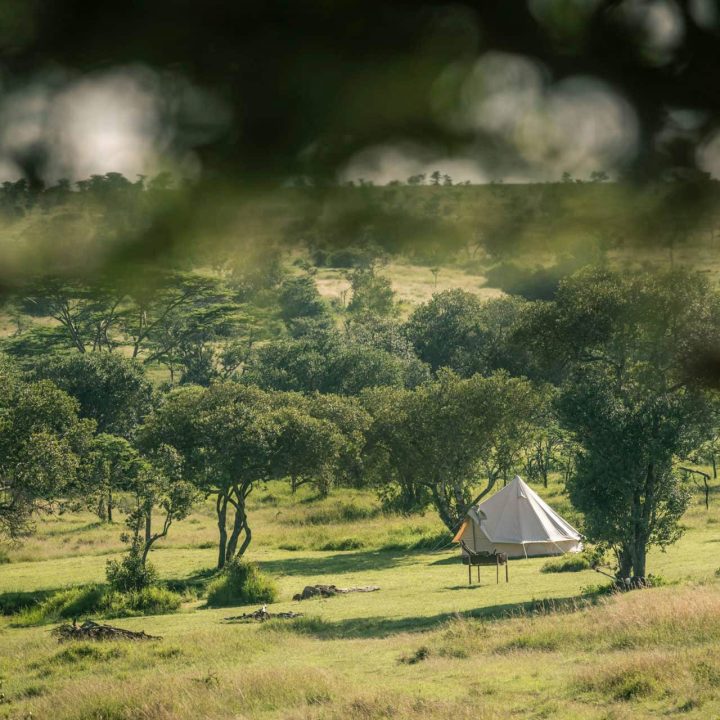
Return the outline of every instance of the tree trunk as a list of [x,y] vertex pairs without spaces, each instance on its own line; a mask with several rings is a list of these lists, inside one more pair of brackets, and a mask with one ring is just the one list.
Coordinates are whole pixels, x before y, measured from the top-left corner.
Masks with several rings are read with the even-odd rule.
[[227,562],[231,561],[235,555],[238,542],[240,535],[246,526],[246,517],[244,503],[240,500],[235,507],[235,514],[233,523],[233,527],[227,542],[226,553],[225,558]]
[[228,496],[220,492],[217,499],[216,504],[219,537],[217,569],[223,569],[226,557],[227,535],[226,523]]
[[630,577],[632,572],[632,554],[626,546],[623,546],[618,553],[618,563],[617,578],[622,579]]
[[152,534],[152,509],[148,507],[145,517],[145,541],[146,547],[150,542]]
[[716,458],[714,452],[711,456],[713,472],[713,478],[717,480],[717,473]]
[[478,494],[471,502],[467,510],[471,507],[478,504],[494,487],[497,481],[497,475],[493,475],[488,478],[487,484],[481,493]]
[[107,504],[107,522],[112,524],[113,520],[113,498],[112,489],[111,485],[108,489]]
[[435,505],[441,520],[451,532],[456,532],[462,518],[454,517],[447,500],[444,496],[438,489],[437,485],[432,486],[432,493]]
[[633,550],[633,578],[645,578],[646,572],[646,556],[647,550],[645,541],[641,538],[636,540]]
[[242,544],[237,552],[237,557],[242,557],[249,546],[252,536],[252,532],[249,526],[246,517],[245,524],[245,537]]

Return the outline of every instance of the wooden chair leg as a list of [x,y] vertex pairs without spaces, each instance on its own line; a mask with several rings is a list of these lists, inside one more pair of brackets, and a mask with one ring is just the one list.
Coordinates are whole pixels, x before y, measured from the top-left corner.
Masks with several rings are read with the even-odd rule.
[[468,563],[468,581],[469,585],[472,585],[472,567],[470,563]]

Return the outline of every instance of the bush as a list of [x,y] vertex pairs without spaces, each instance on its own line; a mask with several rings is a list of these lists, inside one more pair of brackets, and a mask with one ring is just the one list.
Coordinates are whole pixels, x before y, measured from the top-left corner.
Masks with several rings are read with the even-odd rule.
[[108,560],[106,567],[106,577],[112,590],[123,593],[138,592],[149,587],[157,582],[157,570],[149,563],[143,564],[140,550],[137,545],[133,545],[128,553],[121,561],[113,560]]
[[275,583],[258,569],[256,565],[238,560],[233,560],[226,567],[221,574],[208,584],[207,602],[208,606],[220,607],[238,605],[260,603],[270,603],[276,600],[278,592]]
[[551,559],[544,563],[540,571],[544,573],[578,572],[592,568],[591,560],[586,552],[574,554],[567,554],[560,557]]
[[489,269],[486,273],[486,285],[490,287],[498,287],[509,294],[521,296],[529,300],[553,300],[562,278],[578,269],[579,264],[566,260],[549,267],[543,267],[539,266],[531,269],[521,267],[512,262],[503,262]]

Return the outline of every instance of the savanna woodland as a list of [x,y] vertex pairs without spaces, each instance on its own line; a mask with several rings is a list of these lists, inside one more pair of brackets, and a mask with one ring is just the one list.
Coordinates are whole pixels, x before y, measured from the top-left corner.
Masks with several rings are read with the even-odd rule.
[[522,718],[720,717],[720,113],[720,6],[713,0],[457,0],[308,2],[5,0],[0,3],[0,718],[71,720]]

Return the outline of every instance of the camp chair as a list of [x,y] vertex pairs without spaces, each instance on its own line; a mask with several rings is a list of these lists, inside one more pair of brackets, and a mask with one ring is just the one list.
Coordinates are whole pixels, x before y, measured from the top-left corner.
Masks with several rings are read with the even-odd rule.
[[477,567],[477,580],[479,584],[481,580],[480,571],[480,566],[496,566],[496,584],[499,584],[499,569],[501,565],[505,565],[505,572],[506,582],[509,582],[508,557],[506,553],[488,552],[473,552],[462,539],[461,542],[462,552],[462,562],[468,566],[468,577],[469,585],[472,585],[472,566]]

